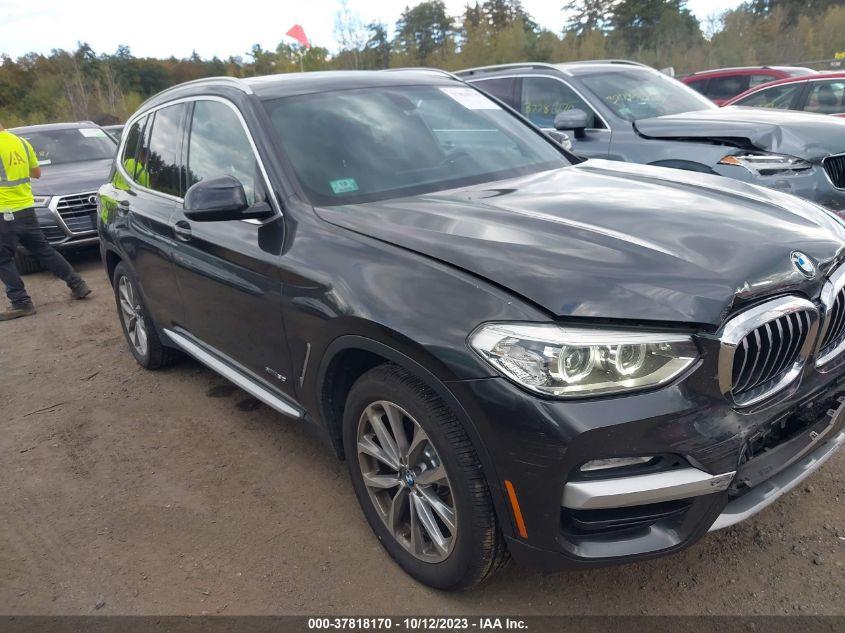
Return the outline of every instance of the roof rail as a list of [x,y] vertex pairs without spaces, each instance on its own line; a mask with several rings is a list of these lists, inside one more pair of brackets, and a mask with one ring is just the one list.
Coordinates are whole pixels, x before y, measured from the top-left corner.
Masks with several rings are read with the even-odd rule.
[[454,74],[459,77],[463,75],[470,75],[481,72],[490,72],[502,69],[525,68],[555,68],[555,65],[550,63],[536,62],[520,62],[516,63],[509,63],[475,67],[457,71]]
[[211,85],[218,84],[227,84],[237,88],[248,94],[253,94],[252,89],[240,78],[228,76],[218,76],[212,77],[202,78],[181,83],[171,88],[176,88],[188,85],[199,85],[207,83]]
[[455,72],[456,76],[470,75],[482,72],[491,72],[502,69],[526,68],[535,69],[554,69],[559,70],[561,65],[574,64],[580,64],[603,63],[629,65],[650,68],[651,67],[636,61],[617,59],[599,59],[595,60],[578,60],[563,62],[556,64],[540,62],[525,62],[501,64],[471,68]]
[[627,65],[639,66],[640,67],[653,68],[645,64],[631,60],[619,59],[595,59],[593,60],[576,60],[563,63],[570,64],[580,64],[603,63]]
[[398,67],[396,68],[388,68],[382,69],[382,72],[411,71],[430,72],[447,76],[451,78],[457,78],[456,75],[448,71],[442,69],[427,67]]
[[141,103],[136,111],[140,111],[150,101],[179,88],[186,86],[193,86],[206,84],[211,85],[228,85],[236,88],[247,94],[254,94],[251,88],[245,82],[238,78],[227,76],[212,77],[202,78],[185,82],[169,87],[151,96]]

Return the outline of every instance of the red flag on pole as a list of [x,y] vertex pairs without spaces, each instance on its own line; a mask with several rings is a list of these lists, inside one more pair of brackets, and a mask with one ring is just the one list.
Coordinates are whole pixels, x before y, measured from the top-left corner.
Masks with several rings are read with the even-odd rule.
[[287,31],[286,35],[294,39],[306,48],[310,48],[311,45],[301,25],[297,24]]

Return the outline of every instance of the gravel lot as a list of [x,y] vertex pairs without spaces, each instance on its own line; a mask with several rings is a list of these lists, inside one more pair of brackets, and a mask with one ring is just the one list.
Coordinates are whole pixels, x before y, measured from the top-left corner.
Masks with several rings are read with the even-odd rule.
[[0,614],[460,614],[845,614],[845,454],[839,454],[804,485],[750,522],[712,535],[681,554],[649,562],[587,572],[542,573],[513,565],[485,586],[465,594],[445,594],[420,586],[403,574],[382,551],[360,512],[343,463],[291,421],[278,415],[191,360],[156,374],[138,367],[124,345],[110,288],[94,253],[73,260],[95,291],[85,302],[72,302],[63,284],[43,273],[26,278],[39,311],[36,317],[0,324],[0,398],[3,428],[0,437]]

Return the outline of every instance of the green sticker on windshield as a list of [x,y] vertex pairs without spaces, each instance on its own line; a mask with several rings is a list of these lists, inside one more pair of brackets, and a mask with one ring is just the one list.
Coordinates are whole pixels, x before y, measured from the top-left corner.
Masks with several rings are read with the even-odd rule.
[[334,194],[340,194],[354,192],[359,190],[356,180],[353,178],[346,178],[344,179],[334,180],[329,183]]

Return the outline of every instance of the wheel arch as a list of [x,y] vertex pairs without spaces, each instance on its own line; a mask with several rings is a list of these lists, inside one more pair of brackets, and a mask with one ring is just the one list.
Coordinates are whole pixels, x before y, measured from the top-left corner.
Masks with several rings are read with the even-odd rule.
[[[145,303],[147,300],[143,285],[133,266],[129,257],[124,257],[117,249],[112,246],[104,246],[101,253],[109,280],[110,287],[114,288],[114,274],[118,265],[122,264],[128,271],[133,279],[135,287],[140,294]],[[153,320],[152,325],[164,345],[176,349],[170,342],[163,329]]]
[[113,284],[114,273],[118,264],[124,261],[124,266],[126,260],[120,256],[116,250],[112,248],[105,248],[104,251],[103,258],[110,285]]
[[369,369],[385,363],[392,363],[404,369],[428,386],[442,399],[464,427],[480,460],[493,500],[500,524],[507,534],[512,527],[503,491],[492,460],[471,417],[449,386],[449,381],[442,380],[430,369],[414,358],[386,343],[362,335],[345,335],[336,339],[326,348],[316,373],[316,394],[320,417],[329,437],[333,449],[339,458],[344,459],[342,441],[342,423],[346,398],[354,382]]
[[353,383],[368,370],[381,364],[392,363],[401,367],[422,381],[450,404],[450,408],[463,410],[454,394],[446,387],[446,381],[454,377],[442,363],[421,349],[398,349],[406,346],[376,339],[366,334],[346,334],[334,339],[325,349],[317,369],[315,385],[319,414],[329,433],[334,448],[339,457],[343,456],[340,426],[346,397]]

